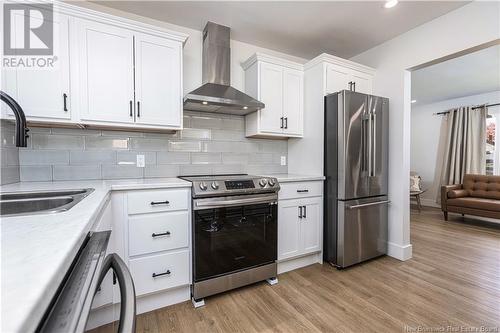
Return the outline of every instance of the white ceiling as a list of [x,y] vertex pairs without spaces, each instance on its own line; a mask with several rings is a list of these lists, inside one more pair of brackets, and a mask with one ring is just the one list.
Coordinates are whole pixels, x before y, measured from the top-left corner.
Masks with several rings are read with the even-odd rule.
[[260,46],[303,58],[310,59],[324,52],[342,57],[349,58],[435,18],[466,4],[464,1],[401,1],[396,7],[389,9],[383,8],[384,1],[371,2],[359,1],[326,2],[262,1],[245,2],[233,1],[228,2],[168,1],[94,1],[107,6],[151,18],[198,30],[202,30],[208,20],[231,27],[232,39]]
[[463,97],[485,93],[500,90],[500,45],[498,45],[453,59],[412,72],[412,98],[418,102],[414,105],[426,104],[450,99]]

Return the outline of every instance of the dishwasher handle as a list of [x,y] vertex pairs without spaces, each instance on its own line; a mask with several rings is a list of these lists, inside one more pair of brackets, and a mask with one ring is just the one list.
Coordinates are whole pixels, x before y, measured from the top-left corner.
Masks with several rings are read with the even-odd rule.
[[121,301],[120,306],[120,316],[118,329],[118,333],[135,333],[136,327],[136,299],[135,288],[131,274],[123,260],[115,253],[111,253],[105,258],[99,278],[98,285],[100,285],[109,270],[113,269],[119,284]]

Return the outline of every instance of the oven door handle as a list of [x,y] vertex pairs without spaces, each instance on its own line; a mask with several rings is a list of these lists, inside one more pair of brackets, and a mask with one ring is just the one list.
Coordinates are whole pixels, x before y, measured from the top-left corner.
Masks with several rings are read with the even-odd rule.
[[205,201],[195,203],[196,207],[204,207],[211,208],[231,206],[238,205],[255,204],[260,203],[273,203],[277,201],[275,193],[274,195],[258,197],[258,198],[239,199],[227,200]]
[[118,333],[135,333],[136,323],[136,297],[134,283],[131,274],[123,260],[115,253],[111,253],[105,258],[99,278],[98,285],[100,285],[109,270],[112,269],[116,275],[119,284],[121,301],[120,304],[120,316],[118,329]]

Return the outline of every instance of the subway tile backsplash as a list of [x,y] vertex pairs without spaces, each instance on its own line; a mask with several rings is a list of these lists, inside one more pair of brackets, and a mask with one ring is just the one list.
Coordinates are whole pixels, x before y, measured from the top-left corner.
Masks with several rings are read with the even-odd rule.
[[[184,111],[184,131],[168,134],[97,130],[68,129],[50,128],[52,129],[33,128],[28,147],[19,149],[19,162],[17,162],[17,148],[12,147],[10,132],[5,139],[2,133],[2,184],[5,175],[15,180],[11,176],[9,167],[20,168],[20,181],[112,179],[154,177],[173,177],[181,175],[233,173],[267,174],[287,172],[287,166],[280,166],[280,156],[287,156],[287,140],[246,139],[244,132],[244,117],[239,116],[210,114]],[[136,166],[137,155],[145,155],[145,168],[140,168]]]
[[18,182],[20,178],[19,165],[19,149],[15,145],[14,139],[15,133],[15,123],[4,120],[1,120],[0,125],[0,162],[1,166],[0,173],[0,184],[6,184]]

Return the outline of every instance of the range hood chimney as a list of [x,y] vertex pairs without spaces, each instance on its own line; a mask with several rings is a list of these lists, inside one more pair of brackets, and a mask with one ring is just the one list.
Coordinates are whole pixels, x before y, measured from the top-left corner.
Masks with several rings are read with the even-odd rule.
[[264,104],[248,95],[230,86],[230,28],[212,22],[208,22],[203,31],[203,46],[202,75],[203,85],[187,94],[184,99],[184,110],[200,111],[229,114],[244,115],[265,108]]

